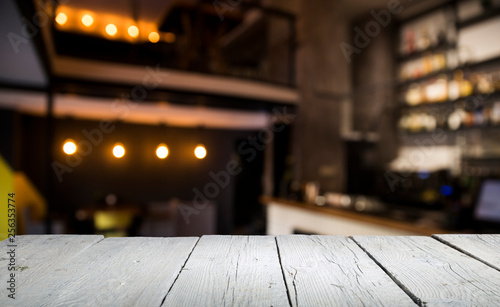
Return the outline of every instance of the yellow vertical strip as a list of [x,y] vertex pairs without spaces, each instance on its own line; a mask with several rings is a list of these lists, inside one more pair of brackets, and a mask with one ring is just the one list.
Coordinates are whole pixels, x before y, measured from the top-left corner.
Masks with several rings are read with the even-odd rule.
[[8,198],[8,194],[13,192],[13,173],[9,166],[0,154],[0,240],[5,240],[8,236]]

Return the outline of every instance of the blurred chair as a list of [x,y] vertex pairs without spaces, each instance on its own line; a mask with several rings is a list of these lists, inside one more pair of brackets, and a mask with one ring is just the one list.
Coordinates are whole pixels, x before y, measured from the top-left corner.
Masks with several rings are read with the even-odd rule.
[[160,237],[185,236],[197,236],[217,234],[217,214],[216,205],[211,202],[203,205],[204,209],[198,210],[198,214],[191,214],[186,222],[178,206],[188,206],[193,207],[192,202],[186,202],[175,199],[163,202],[152,202],[147,205],[147,209],[140,228],[139,235],[143,236]]
[[17,234],[43,234],[45,229],[44,220],[47,206],[46,201],[41,194],[26,175],[22,172],[15,172],[14,177],[14,190],[16,193],[15,197],[17,210]]
[[147,204],[145,216],[144,217],[139,232],[140,236],[157,237],[171,237],[176,235],[175,228],[175,216],[177,207],[180,201],[174,198],[173,200],[161,202],[152,202]]
[[116,237],[135,236],[137,233],[137,226],[140,220],[140,213],[138,207],[128,206],[117,206],[115,207],[108,207],[100,209],[96,209],[93,213],[93,220],[95,233],[104,235],[106,237]]

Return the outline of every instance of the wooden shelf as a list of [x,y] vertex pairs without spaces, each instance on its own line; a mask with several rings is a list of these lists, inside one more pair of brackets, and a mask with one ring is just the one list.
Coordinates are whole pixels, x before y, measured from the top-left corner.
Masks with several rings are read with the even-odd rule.
[[483,61],[468,63],[466,63],[455,69],[466,69],[475,70],[484,66],[489,68],[489,66],[494,65],[500,65],[500,56],[497,56]]
[[416,83],[434,78],[442,74],[451,75],[451,74],[453,70],[449,69],[446,69],[442,70],[430,73],[417,78],[404,80],[398,83],[398,87],[405,87],[413,83]]
[[[486,125],[487,126],[482,126],[462,127],[461,128],[454,130],[440,128],[446,133],[453,133],[466,131],[470,131],[479,129],[483,130],[488,129],[486,130],[500,129],[500,126],[496,126]],[[432,134],[436,131],[435,130],[433,131],[428,131],[408,132],[401,132],[401,136],[405,137],[412,136],[424,136]]]
[[451,75],[453,71],[460,70],[475,70],[482,67],[488,67],[496,64],[500,66],[500,56],[495,57],[483,61],[468,63],[464,64],[452,69],[445,69],[438,71],[419,77],[420,78],[409,79],[398,82],[398,87],[404,87],[409,85],[413,83],[417,83],[423,81],[434,78],[441,74]]
[[400,102],[402,110],[403,109],[415,109],[422,108],[443,107],[450,106],[460,101],[466,100],[474,98],[478,98],[484,102],[486,102],[490,101],[494,99],[500,98],[500,91],[496,91],[491,94],[490,93],[488,98],[488,94],[475,94],[463,97],[453,100],[448,100],[440,102],[429,103],[425,103],[416,105],[407,105],[406,102]]
[[399,55],[398,60],[400,63],[410,61],[424,56],[428,54],[432,54],[450,50],[453,49],[457,47],[456,43],[442,42],[435,46],[419,51],[415,51],[410,54],[406,55]]
[[500,16],[500,7],[495,7],[497,8],[493,8],[489,9],[484,13],[478,16],[469,19],[464,21],[461,21],[457,22],[456,27],[458,30],[486,21],[495,17],[496,17]]

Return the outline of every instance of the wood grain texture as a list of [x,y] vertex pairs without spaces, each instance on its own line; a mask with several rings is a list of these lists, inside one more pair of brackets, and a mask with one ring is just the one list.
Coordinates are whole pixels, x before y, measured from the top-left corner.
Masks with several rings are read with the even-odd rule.
[[367,255],[352,240],[342,236],[296,236],[278,236],[277,240],[281,261],[288,290],[290,294],[292,306],[416,306],[410,297],[394,283],[388,275]]
[[163,306],[289,306],[286,289],[283,278],[274,237],[262,236],[203,236],[199,242],[165,300]]
[[62,261],[45,275],[34,278],[27,284],[19,288],[19,297],[16,301],[16,306],[159,306],[181,269],[199,238],[107,238],[66,261]]
[[[15,272],[16,276],[16,286],[20,287],[24,284],[30,282],[36,277],[44,275],[61,262],[74,256],[95,244],[104,239],[104,237],[99,235],[24,235],[20,236],[16,236],[15,249],[16,255],[15,259],[18,270]],[[1,241],[0,276],[0,280],[5,281],[10,273],[7,268],[10,259],[6,253],[10,249],[8,239]],[[1,300],[5,297],[0,297],[0,306],[2,306]]]
[[433,237],[477,259],[485,263],[498,270],[500,270],[500,234],[493,235],[433,235]]
[[368,236],[356,236],[352,238],[372,257],[422,306],[498,306],[500,301],[500,272],[430,237],[390,237]]

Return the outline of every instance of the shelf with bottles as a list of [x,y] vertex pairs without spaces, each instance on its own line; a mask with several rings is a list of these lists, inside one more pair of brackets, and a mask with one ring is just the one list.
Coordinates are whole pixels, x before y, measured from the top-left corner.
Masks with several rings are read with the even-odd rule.
[[436,44],[425,49],[421,50],[417,50],[407,54],[402,54],[398,55],[398,62],[402,63],[421,59],[425,57],[434,55],[445,54],[449,51],[453,51],[457,48],[456,42],[449,42],[443,39]]
[[427,107],[408,109],[404,109],[398,124],[399,131],[404,135],[413,134],[431,133],[439,129],[446,131],[462,131],[472,129],[500,129],[500,100],[493,98],[496,96],[492,96],[484,100],[460,100],[456,102],[448,104],[447,108],[437,108]]
[[398,48],[398,59],[400,63],[414,60],[431,55],[445,53],[456,48],[456,41],[457,36],[455,27],[456,23],[456,16],[454,6],[450,4],[445,4],[432,12],[409,21],[402,25],[399,37]]
[[477,96],[488,96],[500,91],[500,70],[475,72],[469,68],[466,75],[462,69],[458,69],[446,74],[439,74],[438,76],[423,80],[425,81],[411,83],[405,90],[400,92],[400,96],[399,100],[405,105],[409,107],[432,104],[441,104],[453,102],[460,100]]
[[481,70],[491,68],[491,66],[500,66],[500,56],[490,58],[486,60],[475,62],[471,62],[459,63],[460,60],[456,50],[451,50],[445,53],[440,53],[428,55],[419,59],[406,62],[400,65],[398,79],[398,88],[404,88],[410,85],[435,78],[444,75],[449,78],[453,77],[453,72],[458,70],[467,71]]

